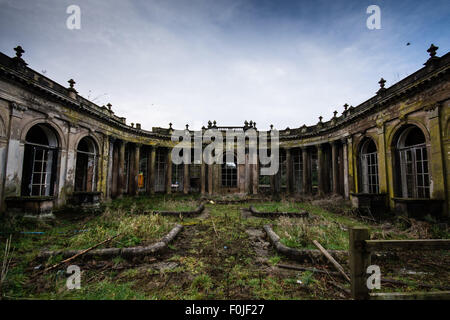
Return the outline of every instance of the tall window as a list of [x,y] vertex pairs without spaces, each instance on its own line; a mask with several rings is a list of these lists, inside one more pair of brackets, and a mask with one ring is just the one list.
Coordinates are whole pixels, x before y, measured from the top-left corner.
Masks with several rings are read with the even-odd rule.
[[201,187],[201,160],[195,160],[193,156],[194,151],[192,151],[192,162],[189,166],[190,191],[195,192],[199,192]]
[[184,172],[184,164],[179,164],[177,165],[172,163],[172,177],[171,186],[173,190],[177,191],[181,191],[183,190]]
[[361,144],[360,157],[360,168],[361,174],[360,173],[361,188],[362,193],[379,193],[378,165],[378,161],[377,150],[375,143],[372,139],[367,139]]
[[428,160],[425,136],[419,128],[415,126],[409,126],[403,130],[398,137],[397,148],[398,157],[400,164],[400,171],[401,193],[404,198],[430,198],[430,181],[428,167]]
[[80,141],[77,148],[76,166],[75,177],[75,191],[87,191],[91,192],[96,190],[97,167],[98,155],[97,148],[95,143],[92,139],[88,137],[83,137]]
[[139,161],[138,183],[138,187],[139,191],[146,191],[147,181],[148,167],[147,169],[148,164],[148,160],[149,154],[148,149],[147,151],[143,151]]
[[294,174],[293,178],[294,186],[294,190],[298,192],[302,191],[302,187],[303,183],[302,180],[303,176],[303,168],[302,153],[301,149],[295,149],[292,154],[293,164],[293,174]]
[[166,160],[166,153],[164,149],[158,148],[156,152],[155,175],[155,191],[157,192],[161,192],[165,191],[165,182],[167,161]]
[[225,154],[223,158],[225,162],[222,165],[222,186],[225,187],[237,187],[237,167],[236,158],[233,154],[233,161],[231,162],[226,162],[226,158]]
[[[261,174],[262,168],[270,168],[271,164],[271,162],[264,164],[260,162],[258,168],[259,166],[259,179],[258,186],[263,188],[270,187],[270,175],[263,175]],[[271,154],[270,150],[271,149],[267,150],[267,155],[269,158]]]
[[58,139],[53,129],[47,125],[43,124],[39,124],[31,127],[26,136],[25,148],[23,164],[22,185],[22,196],[52,196],[54,192],[54,185],[56,178],[56,173],[58,153]]

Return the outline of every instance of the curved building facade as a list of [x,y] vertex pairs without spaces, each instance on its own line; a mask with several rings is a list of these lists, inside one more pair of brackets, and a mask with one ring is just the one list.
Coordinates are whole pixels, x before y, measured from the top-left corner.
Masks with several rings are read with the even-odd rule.
[[[183,193],[220,194],[224,193],[314,195],[325,197],[335,194],[351,200],[354,206],[375,211],[397,211],[442,217],[448,217],[450,194],[447,187],[450,182],[450,52],[438,58],[435,46],[429,48],[430,57],[421,69],[388,88],[384,88],[384,79],[379,80],[380,88],[373,97],[355,107],[346,105],[328,121],[320,117],[317,125],[279,130],[279,170],[273,176],[261,175],[261,164],[249,161],[248,147],[243,162],[236,161],[236,150],[227,150],[233,154],[224,164],[207,164],[202,160],[186,164],[173,164],[171,150],[176,144],[171,138],[174,129],[154,127],[151,131],[141,128],[140,124],[127,124],[126,119],[115,114],[111,105],[99,106],[77,94],[73,79],[66,88],[30,68],[22,57],[24,51],[19,47],[15,48],[17,56],[9,57],[0,53],[0,177],[1,211],[42,214],[69,203],[82,204],[129,195],[163,193]],[[213,130],[222,134],[229,132],[245,132],[250,129],[260,133],[253,121],[234,127],[221,127],[215,122],[210,122],[201,131]],[[194,137],[195,131],[184,130]]]

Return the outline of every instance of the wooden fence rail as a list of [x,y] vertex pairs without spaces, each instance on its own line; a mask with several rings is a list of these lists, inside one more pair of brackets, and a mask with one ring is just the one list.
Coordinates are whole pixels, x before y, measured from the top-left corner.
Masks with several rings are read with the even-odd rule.
[[396,249],[405,250],[450,250],[450,239],[403,240],[370,240],[369,229],[360,227],[354,227],[349,229],[349,261],[350,267],[351,289],[352,298],[359,300],[366,299],[450,299],[450,291],[432,292],[396,293],[376,293],[370,294],[367,284],[367,267],[371,265],[371,253],[377,251],[383,251]]

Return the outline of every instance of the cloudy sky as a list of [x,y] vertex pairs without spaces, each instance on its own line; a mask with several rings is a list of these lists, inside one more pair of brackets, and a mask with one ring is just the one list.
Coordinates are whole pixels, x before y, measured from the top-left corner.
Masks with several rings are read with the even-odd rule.
[[[335,110],[342,111],[342,104],[347,103],[355,106],[371,97],[378,89],[378,80],[383,76],[387,81],[387,87],[420,68],[429,56],[426,51],[432,42],[439,47],[438,56],[450,51],[450,4],[449,0],[412,1],[344,0],[324,1],[208,0],[94,0],[0,0],[0,51],[10,56],[14,55],[13,48],[20,44],[26,51],[23,57],[31,67],[65,86],[70,78],[76,79],[78,93],[100,105],[110,102],[116,114],[126,117],[128,122],[140,122],[145,130],[155,126],[167,127],[170,121],[180,130],[188,123],[191,129],[199,129],[210,120],[217,120],[218,125],[242,125],[244,120],[255,120],[259,129],[267,129],[271,123],[278,129],[316,124],[320,115],[327,121]],[[81,30],[68,30],[66,8],[73,3],[81,8]],[[381,30],[369,30],[366,25],[368,5],[377,4],[381,10]]]

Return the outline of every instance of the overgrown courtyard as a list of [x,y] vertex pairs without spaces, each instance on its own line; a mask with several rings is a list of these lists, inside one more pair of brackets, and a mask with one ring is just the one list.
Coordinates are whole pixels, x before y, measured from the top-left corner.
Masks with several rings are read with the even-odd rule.
[[[367,226],[375,239],[449,238],[448,225],[404,218],[391,218],[375,222],[359,218],[345,203],[284,200],[277,201],[235,202],[224,203],[218,199],[201,199],[189,196],[155,196],[117,199],[96,210],[85,212],[69,209],[56,213],[54,220],[41,220],[22,218],[10,218],[2,221],[0,233],[2,260],[6,240],[11,236],[11,262],[1,289],[2,299],[349,299],[349,285],[326,261],[294,261],[277,252],[270,243],[263,229],[263,225],[271,225],[285,246],[302,249],[316,249],[312,241],[316,240],[328,250],[348,250],[348,226]],[[374,255],[371,261],[380,265],[382,276],[393,281],[382,284],[382,291],[418,291],[441,290],[450,284],[450,254],[444,251],[426,253],[412,251],[407,253],[390,252]],[[42,250],[86,249],[114,236],[118,236],[99,248],[146,246],[158,241],[178,223],[185,227],[162,254],[127,259],[117,256],[110,259],[80,258],[67,264],[77,264],[81,270],[81,290],[68,290],[66,286],[66,264],[45,273],[44,269],[63,260],[61,254],[44,259],[39,257]],[[265,218],[248,216],[249,206],[261,211],[280,212],[309,212],[308,218]],[[201,203],[205,203],[205,209],[199,216],[189,217],[181,215],[165,216],[155,211],[193,211]],[[346,258],[339,261],[348,273]],[[287,269],[279,265],[294,266],[304,270]]]

